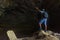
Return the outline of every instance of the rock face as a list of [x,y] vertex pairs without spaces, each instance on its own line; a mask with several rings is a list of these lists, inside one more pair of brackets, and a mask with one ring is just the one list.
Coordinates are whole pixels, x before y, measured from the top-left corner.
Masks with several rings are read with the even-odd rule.
[[[59,37],[56,35],[60,35],[55,33],[51,31],[44,32],[43,30],[41,31],[38,32],[40,33],[36,32],[39,34],[35,35],[31,36],[33,37],[25,37],[21,39],[23,40],[59,40]],[[37,37],[37,35],[38,35],[38,36]]]

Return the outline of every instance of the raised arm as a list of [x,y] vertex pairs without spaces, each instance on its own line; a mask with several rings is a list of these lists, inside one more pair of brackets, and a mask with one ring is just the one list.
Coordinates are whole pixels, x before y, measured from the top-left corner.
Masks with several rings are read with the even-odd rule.
[[37,7],[34,8],[38,11],[42,11]]
[[32,4],[37,11],[40,11],[40,9],[36,6],[34,2],[32,2]]

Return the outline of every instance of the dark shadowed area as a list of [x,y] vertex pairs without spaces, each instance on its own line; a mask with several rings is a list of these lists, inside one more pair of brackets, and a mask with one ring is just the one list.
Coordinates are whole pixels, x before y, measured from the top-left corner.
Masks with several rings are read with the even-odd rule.
[[[60,18],[59,17],[60,17],[60,0],[0,0],[2,2],[0,3],[0,28],[1,28],[1,33],[0,34],[1,34],[1,37],[0,38],[1,38],[1,40],[5,40],[6,39],[6,40],[8,40],[8,38],[7,35],[6,35],[6,32],[7,30],[14,30],[17,36],[17,37],[22,37],[27,35],[31,35],[34,32],[38,31],[39,28],[39,26],[38,26],[38,21],[40,19],[39,16],[37,16],[38,12],[37,13],[34,7],[36,6],[39,7],[40,9],[45,8],[49,15],[49,18],[48,18],[48,29],[54,31],[54,32],[59,32],[60,33],[59,29],[60,30]],[[32,3],[35,3],[35,5],[32,5]],[[3,36],[5,39],[3,39]],[[5,35],[7,36],[5,37]],[[23,34],[25,34],[23,35]],[[3,34],[4,34],[4,35]],[[1,37],[2,37],[2,38]]]

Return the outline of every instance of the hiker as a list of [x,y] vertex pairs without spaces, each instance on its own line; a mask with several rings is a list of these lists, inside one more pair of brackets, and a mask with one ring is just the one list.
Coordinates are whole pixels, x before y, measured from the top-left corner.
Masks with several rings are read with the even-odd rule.
[[40,30],[42,30],[42,25],[43,23],[45,27],[45,31],[47,31],[47,24],[48,14],[45,10],[45,9],[40,10],[38,7],[34,7],[38,10],[36,11],[40,11],[38,12],[42,15],[40,20],[39,21]]

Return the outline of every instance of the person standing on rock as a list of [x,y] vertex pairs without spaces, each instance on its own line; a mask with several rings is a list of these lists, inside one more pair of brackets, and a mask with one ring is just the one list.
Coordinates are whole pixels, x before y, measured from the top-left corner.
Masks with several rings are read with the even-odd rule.
[[42,24],[46,25],[45,26],[45,33],[47,30],[47,24],[48,14],[45,10],[45,9],[40,10],[38,7],[34,7],[37,9],[37,12],[38,10],[41,15],[41,20],[39,20],[40,31],[41,29],[42,31]]

